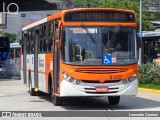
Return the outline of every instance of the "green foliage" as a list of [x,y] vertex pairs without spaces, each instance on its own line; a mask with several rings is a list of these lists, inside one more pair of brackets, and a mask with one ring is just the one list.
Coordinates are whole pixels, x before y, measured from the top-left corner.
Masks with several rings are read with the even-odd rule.
[[[87,7],[89,6],[90,7],[95,7],[112,8],[116,8],[125,9],[134,10],[136,12],[137,16],[136,15],[137,21],[137,27],[139,27],[139,9],[140,5],[139,0],[73,0],[73,3],[76,5]],[[147,11],[149,10],[148,5],[150,1],[148,0],[143,1],[143,0],[142,1],[142,6],[143,4],[142,9],[142,30],[148,31],[146,30],[152,30],[156,28],[148,21],[151,20],[155,19],[155,13]]]
[[151,84],[160,85],[160,66],[155,65],[157,64],[152,63],[149,63],[145,64],[141,64],[143,65],[139,67],[139,74],[141,74],[141,76],[139,78],[139,83],[142,84]]
[[160,90],[160,85],[150,84],[138,84],[138,87],[143,88],[147,88],[151,89]]
[[8,33],[4,33],[4,37],[5,36],[9,37],[11,43],[14,43],[17,39],[17,35],[15,34]]

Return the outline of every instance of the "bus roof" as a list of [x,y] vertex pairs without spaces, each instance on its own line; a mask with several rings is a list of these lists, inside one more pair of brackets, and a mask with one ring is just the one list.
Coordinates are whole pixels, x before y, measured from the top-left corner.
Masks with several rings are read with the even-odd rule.
[[47,22],[55,19],[62,18],[64,14],[68,13],[69,12],[76,12],[81,11],[96,10],[103,10],[101,11],[105,10],[112,11],[125,12],[129,12],[134,14],[135,16],[135,12],[131,10],[120,9],[114,8],[74,8],[76,9],[63,10],[52,15],[37,21],[30,22],[29,24],[25,24],[25,25],[22,29],[22,31],[24,31],[31,28],[36,26]]

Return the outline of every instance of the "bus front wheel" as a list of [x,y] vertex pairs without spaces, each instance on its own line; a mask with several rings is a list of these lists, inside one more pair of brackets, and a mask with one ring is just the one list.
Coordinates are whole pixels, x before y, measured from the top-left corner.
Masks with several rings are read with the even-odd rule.
[[120,96],[108,96],[109,104],[114,105],[118,105],[120,100]]
[[58,96],[53,95],[52,97],[52,101],[55,106],[60,106],[62,103],[62,99]]

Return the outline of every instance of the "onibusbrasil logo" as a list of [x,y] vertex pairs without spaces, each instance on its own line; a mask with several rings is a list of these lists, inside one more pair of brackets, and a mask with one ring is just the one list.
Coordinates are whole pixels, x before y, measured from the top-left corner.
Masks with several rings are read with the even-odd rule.
[[[12,3],[6,4],[4,1],[3,4],[3,13],[6,14],[19,14],[19,7],[17,3]],[[14,11],[11,10],[11,7],[14,8]]]

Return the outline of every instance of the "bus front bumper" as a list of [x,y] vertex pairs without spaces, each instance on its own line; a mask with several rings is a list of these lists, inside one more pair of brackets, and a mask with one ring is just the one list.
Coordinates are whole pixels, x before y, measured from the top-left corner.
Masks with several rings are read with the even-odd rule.
[[[125,83],[123,80],[117,82],[109,83],[86,83],[82,82],[78,85],[75,84],[67,81],[65,80],[62,81],[60,85],[60,96],[64,97],[67,96],[65,97],[70,96],[70,97],[79,96],[115,96],[132,95],[137,95],[138,89],[138,80],[136,79],[132,80],[134,81],[129,82],[129,81]],[[103,87],[101,86],[109,88],[107,92],[98,92],[96,91],[96,87]]]

